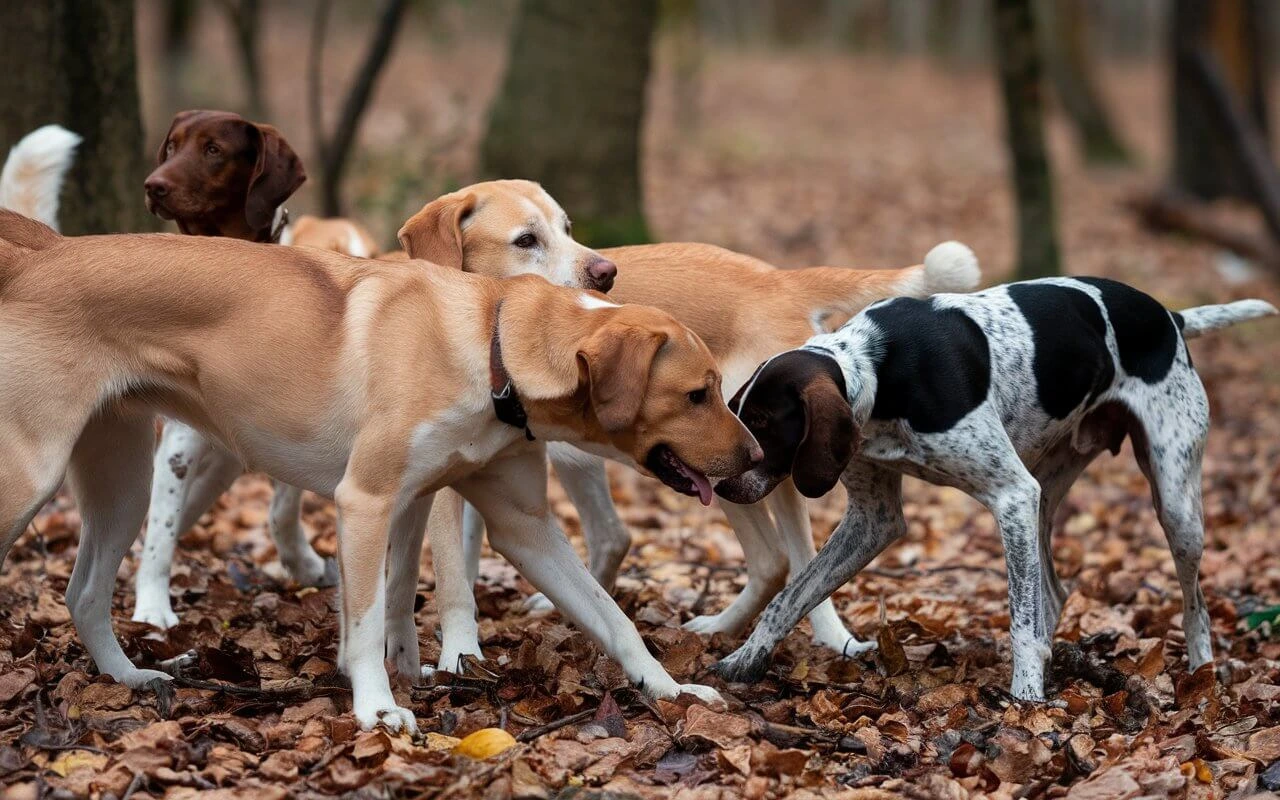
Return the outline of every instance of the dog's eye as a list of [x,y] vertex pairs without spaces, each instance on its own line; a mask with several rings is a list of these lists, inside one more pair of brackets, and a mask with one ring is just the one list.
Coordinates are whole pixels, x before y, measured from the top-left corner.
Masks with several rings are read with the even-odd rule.
[[210,143],[205,146],[204,150],[205,154],[211,157],[215,157],[221,154],[221,149],[215,144]]
[[691,403],[695,405],[699,405],[705,402],[707,398],[707,389],[703,388],[704,389],[695,390],[688,393],[688,398]]
[[528,249],[537,245],[538,241],[536,236],[531,233],[525,233],[515,239],[513,243],[515,246],[524,249]]
[[566,219],[564,228],[566,233],[572,235],[572,225],[571,221]]
[[174,143],[171,141],[166,142],[165,151],[166,158],[172,156],[176,149]]

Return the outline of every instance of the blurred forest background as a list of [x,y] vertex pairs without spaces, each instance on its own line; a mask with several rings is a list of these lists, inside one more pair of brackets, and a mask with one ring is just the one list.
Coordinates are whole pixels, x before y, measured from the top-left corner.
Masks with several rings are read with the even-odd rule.
[[1243,258],[1216,259],[1231,275],[1279,264],[1280,177],[1271,158],[1271,53],[1280,37],[1280,13],[1264,0],[644,0],[594,4],[568,0],[54,0],[4,6],[0,24],[14,35],[0,54],[0,146],[41,124],[57,120],[87,137],[63,206],[68,232],[150,229],[140,201],[141,180],[174,112],[193,107],[229,109],[278,126],[307,164],[310,180],[289,204],[292,211],[350,215],[369,226],[387,248],[401,222],[434,196],[480,178],[497,176],[539,179],[568,210],[582,239],[598,246],[654,239],[716,242],[791,266],[816,263],[869,265],[913,262],[942,237],[960,238],[975,246],[989,272],[1058,273],[1082,237],[1094,244],[1112,216],[1137,220],[1150,229],[1176,231]]
[[[68,234],[160,228],[144,211],[142,184],[175,111],[199,107],[231,110],[278,127],[304,160],[310,179],[287,204],[292,213],[344,214],[364,224],[390,249],[400,224],[438,194],[490,176],[539,179],[574,219],[574,235],[597,246],[648,239],[713,242],[788,267],[828,264],[864,267],[916,264],[939,241],[959,238],[977,251],[986,283],[1059,271],[1122,278],[1175,308],[1256,295],[1280,303],[1280,181],[1274,161],[1280,4],[1270,0],[132,0],[11,0],[0,5],[0,149],[42,124],[57,122],[85,136],[63,194],[62,227]],[[794,634],[781,646],[768,679],[736,690],[732,714],[645,700],[626,686],[621,670],[558,619],[524,612],[529,587],[502,560],[486,557],[477,591],[488,670],[413,690],[411,700],[429,738],[417,743],[356,729],[334,674],[334,592],[289,587],[267,533],[269,482],[249,475],[183,539],[173,579],[183,624],[166,634],[130,621],[133,560],[123,567],[113,615],[130,657],[152,664],[195,649],[201,677],[235,686],[179,689],[176,705],[94,676],[60,597],[74,559],[78,517],[66,497],[52,503],[0,575],[0,797],[283,797],[776,798],[1245,798],[1280,788],[1280,503],[1280,339],[1274,319],[1192,343],[1214,414],[1205,462],[1206,545],[1201,574],[1214,625],[1216,668],[1185,672],[1178,584],[1141,474],[1128,454],[1094,463],[1064,504],[1053,560],[1073,588],[1059,627],[1053,703],[1018,706],[1008,700],[1007,602],[1002,546],[989,513],[955,490],[906,482],[907,536],[834,596],[844,620],[881,649],[846,661]],[[678,628],[687,617],[723,606],[745,584],[742,549],[719,514],[625,469],[610,469],[614,498],[634,539],[616,596],[674,676],[696,681],[736,643]],[[489,727],[510,728],[522,744],[487,762],[449,755],[455,739]],[[333,504],[310,496],[303,507],[319,553],[337,550]],[[427,664],[440,656],[428,558],[417,617]],[[820,543],[845,511],[841,490],[809,506]],[[578,544],[579,516],[553,480],[552,506]]]

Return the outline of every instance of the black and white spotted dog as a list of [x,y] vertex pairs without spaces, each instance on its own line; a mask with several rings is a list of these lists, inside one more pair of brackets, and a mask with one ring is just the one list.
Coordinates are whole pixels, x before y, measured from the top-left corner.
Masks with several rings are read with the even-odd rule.
[[905,532],[901,492],[901,474],[959,488],[985,505],[995,515],[1006,553],[1013,657],[1012,694],[1021,699],[1042,699],[1050,644],[1066,595],[1051,563],[1050,535],[1055,509],[1087,464],[1105,449],[1116,453],[1127,435],[1152,489],[1159,519],[1171,546],[1184,603],[1184,626],[1191,669],[1212,660],[1208,614],[1197,580],[1202,548],[1201,463],[1209,422],[1207,399],[1184,340],[1236,323],[1276,313],[1271,305],[1256,299],[1171,313],[1146,294],[1110,279],[1056,278],[1003,285],[979,293],[937,295],[927,300],[899,298],[872,305],[834,333],[823,334],[766,362],[730,403],[762,445],[766,460],[745,475],[719,483],[715,491],[734,503],[756,503],[789,475],[805,496],[820,497],[842,479],[850,498],[843,521],[818,556],[772,600],[746,643],[716,667],[726,679],[742,681],[761,678],[776,644],[809,612]]

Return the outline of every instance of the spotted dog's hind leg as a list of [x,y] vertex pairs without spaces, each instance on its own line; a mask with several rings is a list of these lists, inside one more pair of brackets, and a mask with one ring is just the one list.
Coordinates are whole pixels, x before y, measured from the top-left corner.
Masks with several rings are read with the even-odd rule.
[[148,623],[163,630],[178,623],[169,594],[171,570],[177,539],[194,525],[200,517],[243,471],[241,462],[194,428],[169,419],[165,424],[154,458],[147,527],[135,580],[136,598],[132,621]]
[[416,683],[422,674],[417,629],[414,612],[422,549],[428,518],[436,519],[432,513],[434,493],[411,502],[392,525],[389,542],[386,639],[386,658],[395,663],[399,675]]
[[1036,465],[1034,476],[1041,488],[1039,511],[1039,548],[1042,565],[1044,604],[1044,628],[1050,639],[1055,631],[1068,594],[1055,569],[1052,554],[1052,538],[1055,516],[1060,505],[1079,476],[1100,451],[1090,447],[1091,452],[1081,453],[1069,438],[1059,443]]
[[901,477],[900,472],[855,459],[841,478],[849,493],[849,503],[840,525],[816,556],[769,604],[752,634],[741,647],[716,665],[715,669],[727,680],[743,682],[760,679],[767,670],[770,656],[776,646],[800,620],[868,564],[887,547],[906,532],[906,524],[902,512]]
[[1209,424],[1208,405],[1200,379],[1188,367],[1184,370],[1176,368],[1159,387],[1164,396],[1158,401],[1134,403],[1133,412],[1140,425],[1133,431],[1134,451],[1140,465],[1150,484],[1158,517],[1171,549],[1183,599],[1183,623],[1190,670],[1213,661],[1210,624],[1206,603],[1198,579],[1199,565],[1203,553],[1204,533],[1201,491],[1201,465]]

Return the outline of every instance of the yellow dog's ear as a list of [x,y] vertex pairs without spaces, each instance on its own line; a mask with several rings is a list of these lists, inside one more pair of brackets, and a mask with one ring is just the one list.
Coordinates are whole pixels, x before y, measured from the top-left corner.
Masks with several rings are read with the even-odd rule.
[[443,196],[431,202],[406,222],[398,232],[398,240],[405,251],[412,259],[422,259],[447,267],[462,269],[464,261],[463,235],[461,226],[466,217],[475,210],[477,199],[475,193],[455,194]]
[[588,383],[591,406],[598,421],[607,433],[618,433],[633,425],[637,419],[648,384],[652,363],[658,351],[667,340],[667,333],[628,325],[614,324],[601,327],[577,351],[577,359]]

